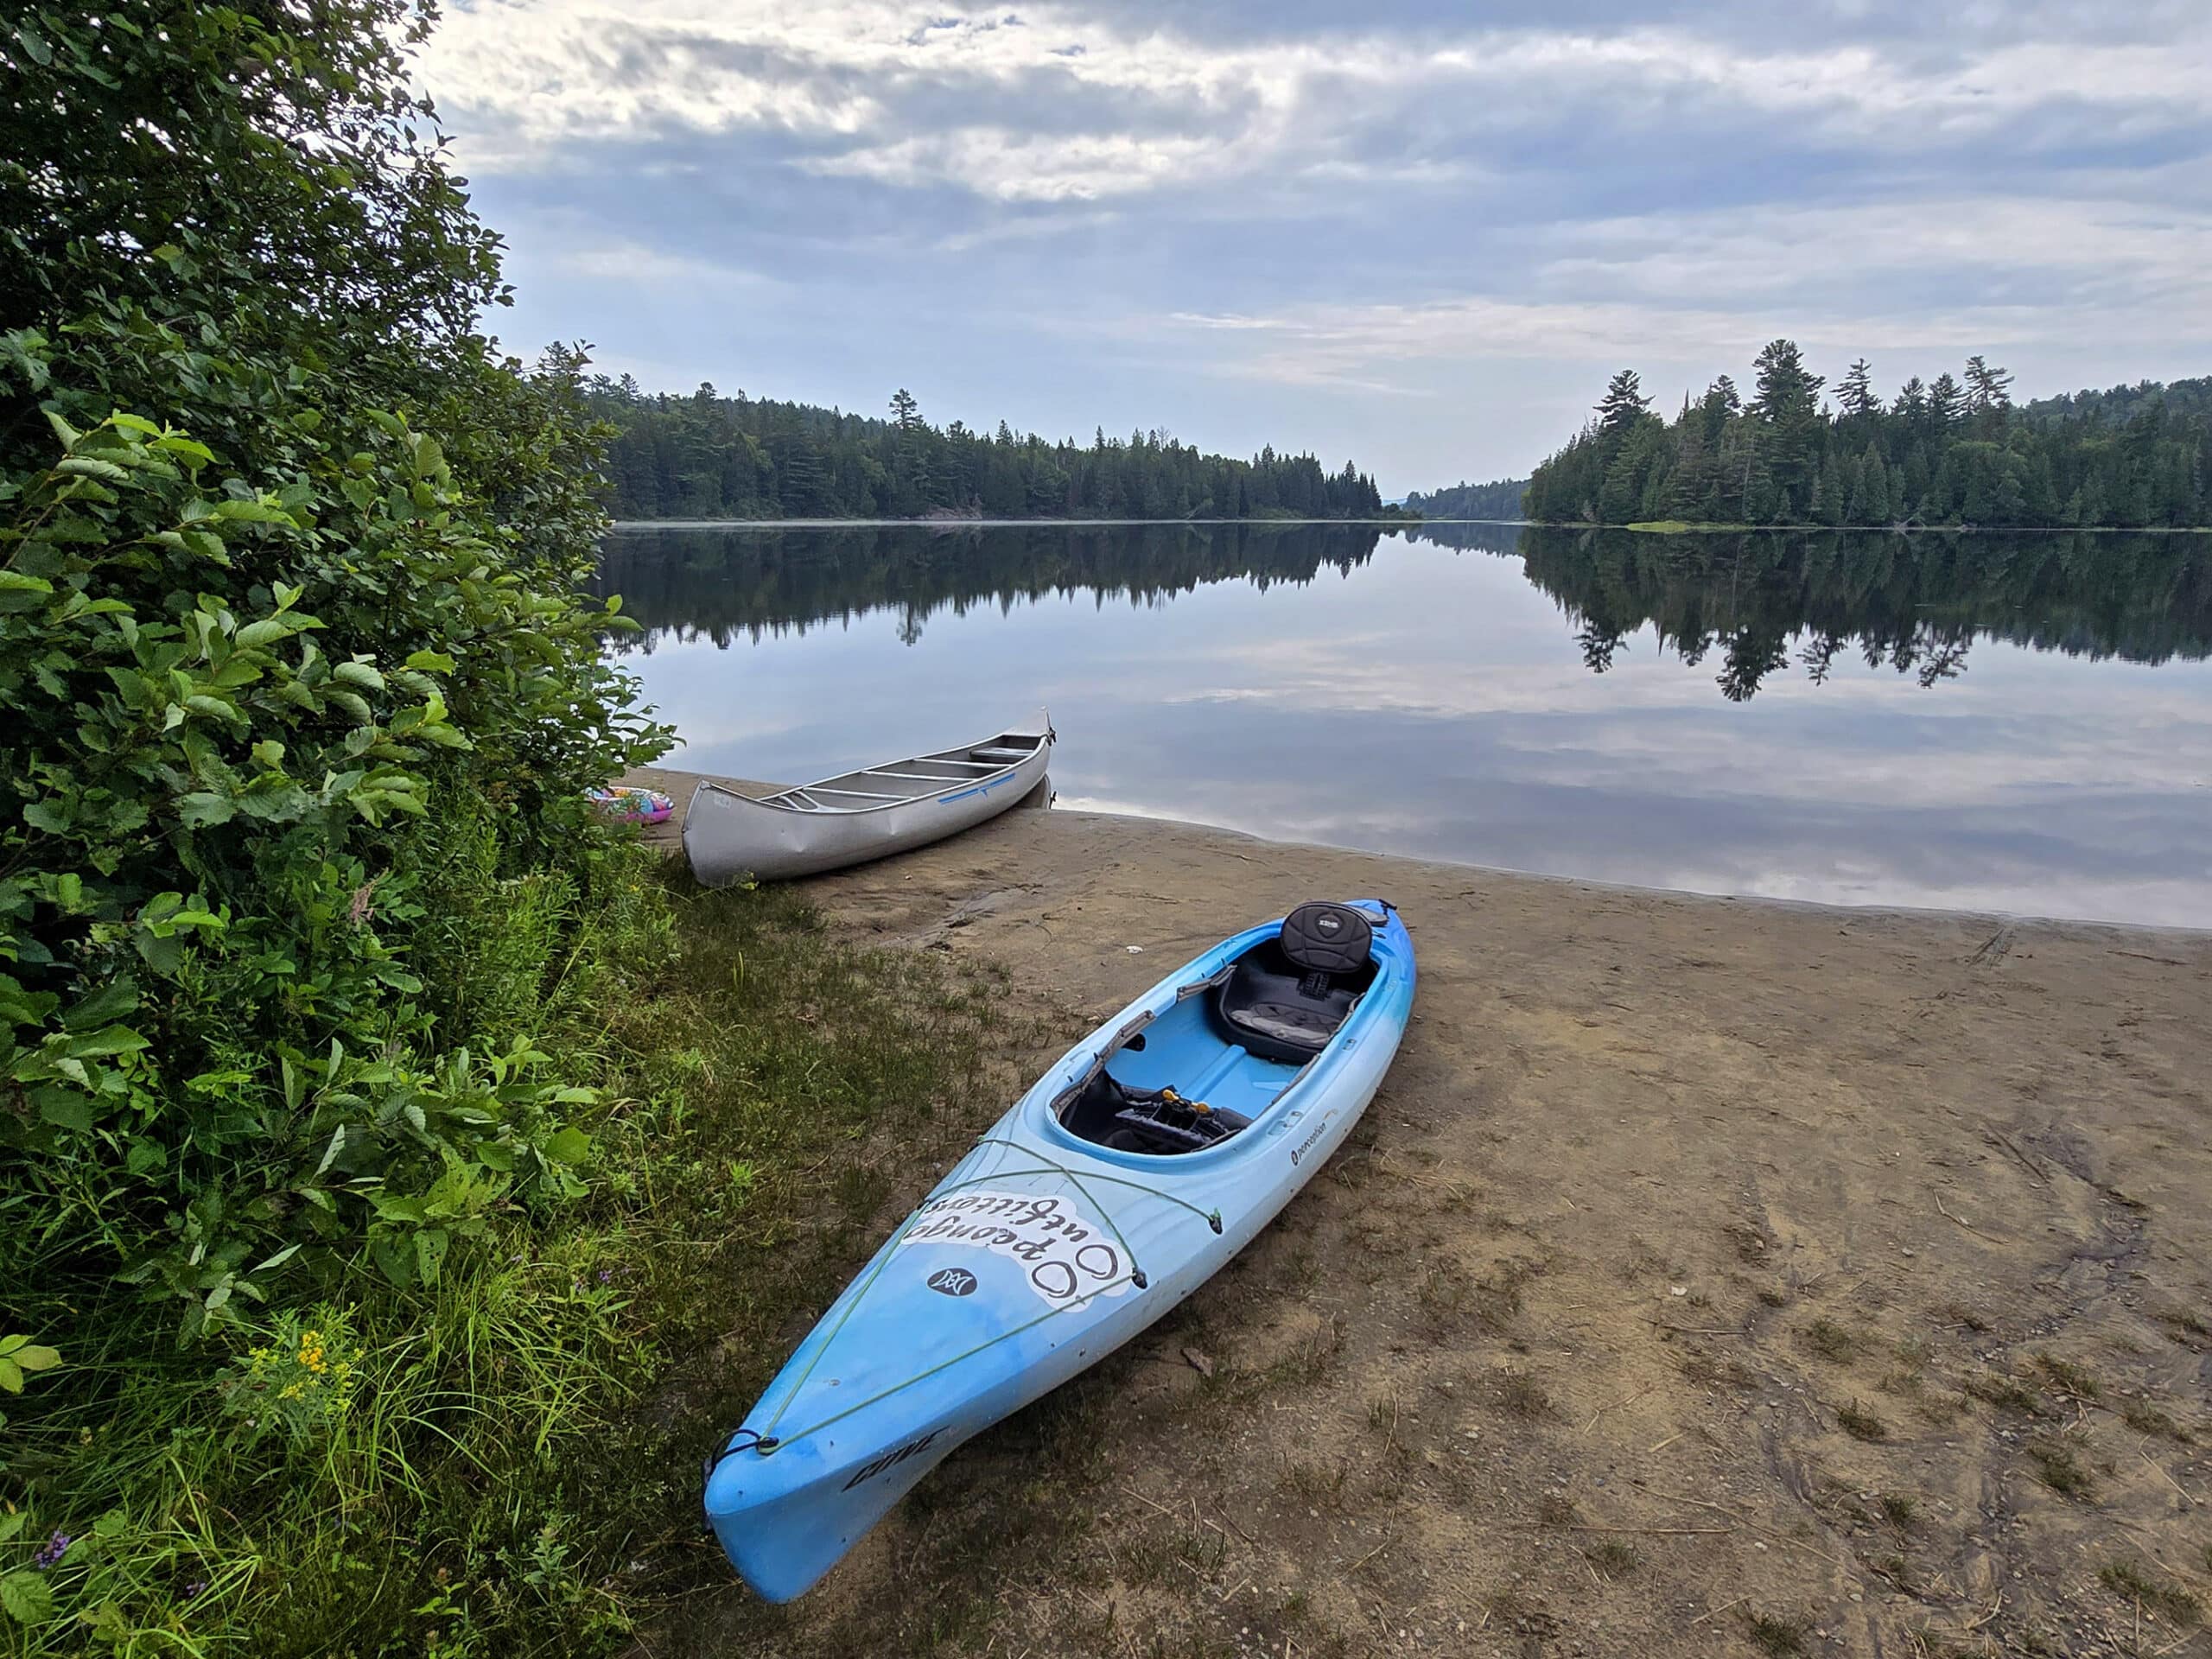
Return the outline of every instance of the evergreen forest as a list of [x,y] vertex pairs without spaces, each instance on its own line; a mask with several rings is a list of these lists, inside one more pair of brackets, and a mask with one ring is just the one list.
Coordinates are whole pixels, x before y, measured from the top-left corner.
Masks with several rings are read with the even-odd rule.
[[1111,439],[1101,429],[1089,446],[1015,433],[1003,420],[991,433],[924,420],[915,397],[902,388],[891,398],[887,420],[798,403],[721,394],[708,384],[687,396],[647,394],[629,378],[594,378],[588,391],[592,410],[613,428],[605,465],[617,520],[928,518],[1349,518],[1390,517],[1371,478],[1350,461],[1332,474],[1313,455],[1279,454],[1269,446],[1249,461],[1204,453],[1157,429]]
[[1529,480],[1524,479],[1506,479],[1478,485],[1464,482],[1426,493],[1414,492],[1405,497],[1406,510],[1427,518],[1450,519],[1513,520],[1523,517],[1523,498]]
[[1619,371],[1584,429],[1535,470],[1528,485],[1525,516],[1538,522],[1621,524],[1662,523],[1737,527],[1762,525],[2197,528],[2212,524],[2212,377],[2120,387],[2014,404],[2010,373],[1975,355],[1960,373],[1909,378],[1889,396],[1877,391],[1871,364],[1860,358],[1830,390],[1793,340],[1776,339],[1758,355],[1748,396],[1724,375],[1668,419],[1655,411],[1635,370]]

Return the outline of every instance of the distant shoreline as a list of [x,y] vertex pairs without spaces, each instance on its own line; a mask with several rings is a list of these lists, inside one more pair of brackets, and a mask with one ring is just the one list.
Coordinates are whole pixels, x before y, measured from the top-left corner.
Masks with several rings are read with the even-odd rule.
[[1763,532],[1816,533],[1841,532],[1910,535],[1993,533],[2012,535],[2086,533],[2195,535],[2212,534],[2212,526],[2034,525],[1977,524],[1752,524],[1665,520],[1633,522],[1623,524],[1599,524],[1572,521],[1522,521],[1531,527],[1554,529],[1618,530],[1652,535],[1732,534]]
[[1324,524],[1328,525],[1374,524],[1397,527],[1416,527],[1424,523],[1489,522],[1471,520],[1429,520],[1411,517],[1388,518],[964,518],[612,520],[608,528],[620,531],[719,529],[825,529],[882,527],[947,529],[978,527],[1081,527],[1236,525],[1255,527]]
[[1833,533],[1922,535],[2002,534],[2005,535],[2124,534],[2182,536],[2212,536],[2212,526],[2021,526],[1994,524],[1840,525],[1783,524],[1760,525],[1656,521],[1605,525],[1574,521],[1457,518],[846,518],[613,520],[607,529],[618,531],[879,528],[962,529],[981,527],[1087,527],[1371,525],[1408,530],[1441,524],[1479,524],[1573,531],[1618,531],[1645,535],[1792,534]]

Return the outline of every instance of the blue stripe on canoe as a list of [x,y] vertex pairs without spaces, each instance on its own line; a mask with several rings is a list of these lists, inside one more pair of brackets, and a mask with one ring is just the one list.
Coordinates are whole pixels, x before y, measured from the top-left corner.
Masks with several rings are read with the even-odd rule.
[[988,791],[1006,781],[1007,778],[1001,777],[956,793],[940,797],[940,804],[950,804]]

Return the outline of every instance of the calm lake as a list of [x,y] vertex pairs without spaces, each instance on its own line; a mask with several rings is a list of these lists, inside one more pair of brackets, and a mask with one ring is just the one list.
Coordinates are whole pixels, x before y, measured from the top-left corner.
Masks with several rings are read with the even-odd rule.
[[1851,904],[1937,906],[2212,927],[2212,537],[1770,534],[1672,537],[1439,524],[1402,532],[1370,526],[1040,525],[629,531],[608,538],[601,581],[645,626],[626,657],[685,743],[668,765],[785,783],[982,735],[1043,704],[1060,733],[1052,774],[1059,805],[1201,821],[1264,836],[1629,884]]

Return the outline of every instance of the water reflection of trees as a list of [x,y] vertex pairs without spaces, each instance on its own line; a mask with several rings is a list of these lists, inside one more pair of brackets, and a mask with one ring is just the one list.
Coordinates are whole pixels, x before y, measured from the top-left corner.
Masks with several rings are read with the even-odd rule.
[[1961,673],[1972,643],[1982,636],[2039,650],[2148,664],[2212,655],[2212,550],[2202,537],[2077,533],[1916,535],[1847,533],[1655,536],[1615,531],[1440,524],[1422,527],[1419,539],[1521,556],[1528,578],[1561,605],[1586,667],[1604,673],[1630,636],[1645,626],[1691,666],[1719,652],[1718,683],[1731,700],[1743,701],[1794,658],[1816,683],[1845,656],[1913,675],[1924,688]]
[[[1740,702],[1794,662],[1816,683],[1851,657],[1936,684],[1963,671],[1972,642],[1985,636],[2039,650],[2148,664],[2212,655],[2212,547],[2204,537],[2070,533],[2003,534],[1762,533],[1671,537],[1491,524],[1433,524],[1413,531],[1412,538],[1469,552],[1517,556],[1529,580],[1560,606],[1586,667],[1606,672],[1632,635],[1647,626],[1690,666],[1714,658],[1723,695]],[[641,649],[664,633],[728,643],[888,611],[896,638],[911,645],[937,613],[1080,594],[1148,606],[1218,582],[1310,583],[1325,567],[1344,574],[1369,561],[1386,531],[1369,524],[1058,525],[648,531],[609,537],[597,582],[645,626]]]
[[594,587],[601,594],[617,593],[646,632],[628,637],[650,652],[656,634],[708,638],[719,645],[889,610],[901,643],[914,644],[931,616],[946,609],[957,615],[988,601],[1007,611],[1020,601],[1090,593],[1101,606],[1114,599],[1149,605],[1210,583],[1244,579],[1264,589],[1275,582],[1310,583],[1325,566],[1344,573],[1367,562],[1384,532],[1372,525],[1243,524],[1082,527],[1064,525],[885,526],[785,531],[656,531],[610,536]]

